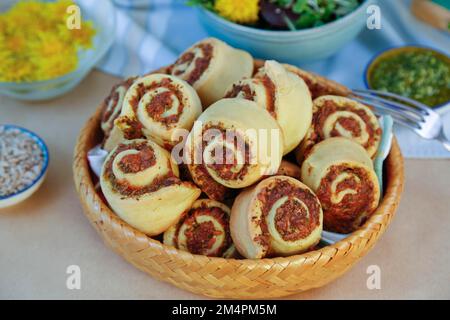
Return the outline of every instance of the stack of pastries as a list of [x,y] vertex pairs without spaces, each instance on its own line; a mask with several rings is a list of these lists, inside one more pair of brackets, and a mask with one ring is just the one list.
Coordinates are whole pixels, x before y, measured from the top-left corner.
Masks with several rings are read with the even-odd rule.
[[199,42],[183,53],[175,63],[161,72],[130,78],[115,86],[103,103],[101,127],[104,133],[103,148],[110,153],[103,165],[100,180],[101,189],[111,209],[126,222],[151,237],[162,235],[163,243],[191,253],[215,257],[256,259],[297,254],[314,249],[320,241],[323,229],[340,233],[351,233],[360,227],[377,208],[380,198],[379,182],[373,168],[373,161],[379,147],[381,130],[371,108],[345,97],[347,92],[344,87],[289,65],[283,65],[275,61],[267,61],[257,69],[252,56],[213,37]]

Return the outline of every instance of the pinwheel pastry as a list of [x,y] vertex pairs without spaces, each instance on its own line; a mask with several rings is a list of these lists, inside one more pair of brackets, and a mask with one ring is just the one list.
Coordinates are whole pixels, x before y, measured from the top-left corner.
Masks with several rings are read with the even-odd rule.
[[320,241],[322,230],[322,221],[323,217],[321,205],[315,194],[305,185],[296,179],[285,176],[273,176],[262,181],[255,186],[246,189],[240,193],[233,204],[230,223],[231,235],[237,249],[245,258],[255,259],[274,256],[287,256],[304,252],[312,248]]
[[178,249],[192,253],[214,257],[221,257],[233,250],[229,227],[230,209],[225,205],[219,202],[207,198],[202,200],[198,200],[193,204],[192,208],[187,211],[178,223],[169,228],[164,234],[164,244],[171,245]]
[[102,108],[101,127],[104,133],[103,149],[110,151],[123,139],[123,135],[119,129],[114,126],[114,122],[120,114],[121,112],[124,99],[126,93],[136,79],[135,77],[132,77],[114,86],[111,91],[108,97],[104,100]]
[[299,163],[307,156],[315,144],[327,138],[340,136],[352,139],[366,149],[370,157],[375,158],[380,142],[382,132],[378,120],[370,108],[358,102],[345,97],[335,96],[322,96],[314,100],[312,125],[298,149],[296,151],[296,156]]
[[138,139],[122,142],[108,156],[103,165],[100,179],[101,189],[111,208],[126,222],[137,229],[151,236],[160,234],[176,223],[184,212],[191,207],[194,202],[200,195],[201,191],[191,183],[181,181],[178,177],[178,168],[171,158],[169,152],[150,140]]
[[290,162],[286,160],[282,160],[281,164],[277,173],[277,175],[289,176],[294,178],[300,180],[301,174],[301,168],[295,164]]
[[178,143],[183,130],[189,131],[202,110],[201,102],[195,90],[185,81],[173,76],[162,74],[151,74],[144,77],[137,79],[129,89],[124,98],[122,110],[120,116],[115,122],[116,126],[121,129],[126,139],[147,138],[151,139],[166,149],[170,149]]
[[311,93],[312,98],[315,99],[321,96],[328,95],[348,96],[351,92],[348,88],[336,82],[323,77],[313,73],[309,71],[307,72],[303,70],[292,65],[286,64],[282,65],[289,71],[295,74],[304,80],[308,87]]
[[245,77],[251,77],[253,70],[253,59],[249,53],[231,47],[225,43],[215,38],[208,38],[197,43],[183,53],[170,69],[171,74],[185,80],[196,89],[200,97],[205,108],[223,97],[226,90],[233,83]]
[[194,182],[212,199],[222,201],[232,195],[229,188],[237,189],[249,186],[256,182],[264,176],[276,173],[281,161],[283,149],[283,139],[281,131],[277,123],[266,110],[262,109],[254,102],[242,99],[222,99],[211,106],[203,112],[194,126],[187,139],[184,150],[185,161]]
[[232,98],[238,97],[254,101],[259,105],[267,110],[278,122],[283,132],[284,140],[284,155],[293,150],[302,140],[311,124],[312,116],[312,99],[308,87],[302,79],[292,73],[287,71],[282,65],[275,61],[266,61],[264,66],[258,72],[253,79],[243,79],[233,85],[227,92],[225,97]]
[[362,146],[347,138],[335,137],[323,141],[314,146],[304,161],[301,168],[301,180],[314,191],[321,202],[324,214],[324,229],[341,233],[350,233],[357,229],[368,219],[378,206],[380,195],[380,191],[378,179],[373,169],[373,163],[367,152]]

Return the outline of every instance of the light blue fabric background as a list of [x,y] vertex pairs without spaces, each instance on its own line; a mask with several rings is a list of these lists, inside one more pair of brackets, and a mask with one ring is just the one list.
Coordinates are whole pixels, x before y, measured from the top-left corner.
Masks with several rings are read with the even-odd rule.
[[[198,21],[195,9],[184,5],[185,0],[148,0],[150,6],[146,7],[134,8],[134,5],[142,3],[144,0],[119,0],[123,5],[117,7],[117,19],[116,42],[111,50],[98,66],[102,71],[123,77],[131,75],[141,74],[173,62],[179,54],[195,42],[208,36]],[[436,30],[418,21],[410,13],[409,8],[410,0],[378,0],[382,15],[382,30],[366,30],[361,33],[358,38],[349,44],[337,54],[329,59],[300,66],[307,70],[313,71],[353,88],[364,88],[363,75],[366,65],[376,53],[388,48],[408,44],[418,44],[433,47],[450,54],[450,37],[447,33]],[[404,156],[412,158],[450,158],[450,154],[437,142],[423,140],[407,129],[396,127],[395,132],[399,140]],[[450,136],[450,113],[444,119],[447,135]]]

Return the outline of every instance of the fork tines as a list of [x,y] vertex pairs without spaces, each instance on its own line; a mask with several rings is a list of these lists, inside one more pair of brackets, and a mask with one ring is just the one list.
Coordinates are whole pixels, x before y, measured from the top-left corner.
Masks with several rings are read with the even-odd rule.
[[418,129],[422,126],[419,124],[425,122],[425,117],[430,114],[431,109],[420,103],[411,99],[392,93],[373,90],[363,90],[358,89],[353,90],[352,99],[371,106],[373,107],[376,114],[381,115],[387,114],[391,115],[394,119],[398,123],[414,129]]

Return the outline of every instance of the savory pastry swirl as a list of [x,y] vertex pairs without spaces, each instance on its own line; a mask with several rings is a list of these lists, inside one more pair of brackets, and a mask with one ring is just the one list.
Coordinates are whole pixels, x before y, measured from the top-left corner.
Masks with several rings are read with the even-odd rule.
[[342,136],[353,140],[358,143],[366,149],[370,157],[375,158],[381,139],[381,129],[377,119],[369,107],[348,98],[336,96],[323,96],[314,100],[313,115],[312,125],[302,143],[296,151],[297,158],[301,163],[301,159],[307,156],[314,145],[323,140],[332,137]]
[[123,136],[118,128],[114,126],[114,122],[119,116],[121,112],[124,99],[126,93],[136,79],[135,77],[132,77],[114,86],[111,91],[108,97],[104,100],[102,108],[101,125],[105,137],[103,143],[103,148],[109,151],[116,146],[123,137]]
[[164,234],[164,244],[173,246],[178,249],[192,253],[213,257],[222,257],[225,253],[229,254],[232,249],[232,242],[230,234],[229,223],[230,209],[222,203],[213,200],[203,199],[195,202],[190,210],[188,210],[178,223],[167,230]]
[[108,97],[104,100],[102,109],[101,126],[103,131],[106,135],[113,129],[115,119],[119,116],[121,111],[124,98],[126,93],[133,83],[136,78],[132,77],[114,86],[111,91]]
[[120,117],[116,120],[116,124],[123,132],[126,139],[133,139],[145,137],[151,139],[167,149],[170,149],[179,142],[177,133],[179,129],[183,129],[190,130],[195,120],[200,114],[202,110],[200,99],[194,89],[186,82],[173,76],[161,74],[153,74],[137,79],[128,91],[124,99],[122,111]]
[[300,180],[301,174],[301,168],[295,164],[290,162],[286,160],[282,160],[279,169],[277,173],[277,175],[287,176]]
[[292,73],[287,71],[282,65],[275,61],[266,61],[264,67],[260,69],[254,79],[243,79],[233,85],[227,92],[225,97],[230,98],[238,97],[254,101],[259,105],[267,110],[278,122],[283,132],[284,140],[284,155],[293,150],[302,140],[311,124],[312,116],[312,99],[308,88],[304,81]]
[[307,186],[294,178],[283,176],[274,176],[261,181],[258,185],[244,190],[236,199],[232,208],[230,224],[231,236],[239,252],[246,258],[254,259],[280,255],[285,256],[304,252],[313,247],[320,241],[322,230],[322,209],[319,200]]
[[238,189],[249,186],[257,181],[265,175],[276,173],[281,162],[283,147],[283,139],[281,131],[276,122],[267,111],[263,110],[254,102],[242,99],[222,99],[211,106],[201,115],[187,138],[184,150],[185,161],[194,182],[212,199],[222,201],[228,197],[230,188]]
[[380,191],[378,179],[373,169],[372,161],[364,148],[353,141],[342,137],[338,137],[325,140],[314,146],[301,167],[301,173],[302,181],[314,191],[322,204],[324,215],[324,229],[341,233],[349,233],[359,228],[373,213],[378,205],[380,197]]
[[348,96],[352,91],[340,84],[334,81],[328,79],[309,71],[307,72],[295,66],[287,64],[282,65],[289,71],[293,73],[305,81],[310,91],[312,98],[315,99],[321,96],[328,95]]
[[226,90],[231,84],[245,77],[251,77],[253,70],[253,58],[247,52],[233,48],[218,39],[213,38],[209,38],[195,44],[180,56],[171,68],[171,74],[185,80],[196,89],[200,97],[205,108],[223,97]]
[[182,182],[178,177],[178,168],[172,160],[168,152],[150,140],[136,139],[121,143],[109,154],[103,166],[100,181],[102,191],[112,209],[124,220],[130,225],[151,236],[160,234],[176,223],[185,210],[189,208],[200,195],[201,191],[192,184],[187,182]]

